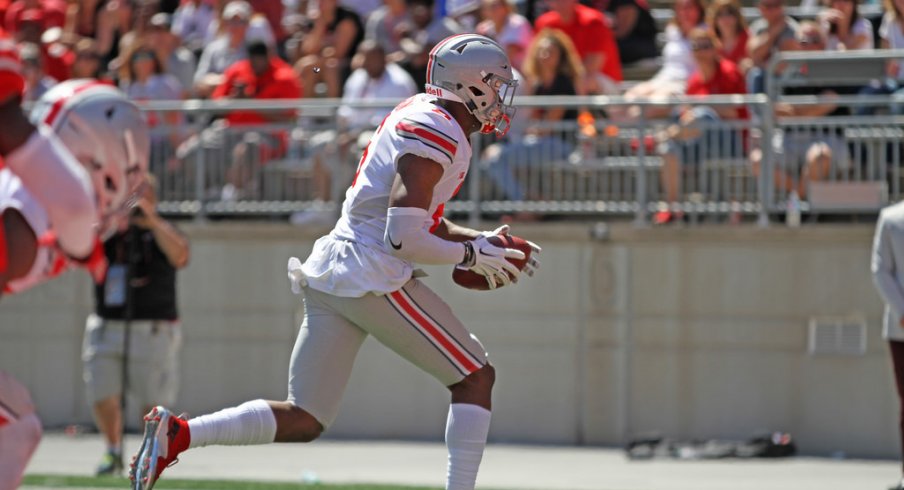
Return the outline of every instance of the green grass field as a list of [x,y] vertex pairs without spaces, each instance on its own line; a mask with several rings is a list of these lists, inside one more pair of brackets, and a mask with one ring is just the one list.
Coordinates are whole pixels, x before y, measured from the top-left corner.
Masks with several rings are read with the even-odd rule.
[[[300,488],[317,490],[441,490],[433,487],[414,487],[390,485],[370,485],[364,484],[342,485],[291,483],[240,481],[163,479],[155,486],[155,490],[296,490]],[[73,489],[86,490],[114,488],[128,488],[128,482],[125,478],[110,477],[63,476],[52,475],[28,475],[24,478],[22,490],[27,490],[31,488],[50,489]]]

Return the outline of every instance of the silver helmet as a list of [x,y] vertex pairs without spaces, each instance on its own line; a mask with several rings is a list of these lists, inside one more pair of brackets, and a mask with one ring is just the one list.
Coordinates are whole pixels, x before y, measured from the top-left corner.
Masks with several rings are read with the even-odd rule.
[[147,121],[137,106],[126,97],[124,93],[111,85],[95,80],[82,79],[66,81],[55,86],[37,101],[30,115],[32,122],[49,126],[67,148],[85,167],[91,176],[99,212],[98,232],[104,239],[112,234],[121,218],[125,216],[148,167],[150,140]]
[[490,38],[475,34],[461,34],[451,36],[438,43],[429,54],[425,89],[428,94],[444,99],[463,103],[475,118],[483,124],[481,132],[486,133],[497,132],[503,135],[507,131],[515,111],[512,102],[517,84],[508,58],[504,49]]

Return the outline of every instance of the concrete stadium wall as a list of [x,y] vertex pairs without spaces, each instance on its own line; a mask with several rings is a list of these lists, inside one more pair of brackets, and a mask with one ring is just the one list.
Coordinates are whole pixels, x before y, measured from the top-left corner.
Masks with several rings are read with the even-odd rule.
[[[498,372],[491,440],[499,442],[617,445],[636,434],[654,431],[676,438],[745,438],[764,430],[791,431],[804,453],[827,454],[837,451],[863,457],[897,457],[897,406],[887,349],[880,336],[881,304],[868,270],[872,225],[794,229],[734,227],[636,230],[626,225],[612,228],[609,241],[593,241],[585,224],[516,225],[515,231],[544,245],[541,274],[514,287],[490,293],[467,292],[451,283],[449,268],[428,268],[427,283],[443,295],[486,346]],[[300,299],[290,293],[284,270],[288,256],[305,257],[320,230],[304,230],[276,224],[182,225],[192,239],[192,263],[180,276],[179,290],[185,334],[179,409],[198,414],[258,397],[284,399],[289,357],[302,312]],[[84,273],[76,273],[0,303],[0,368],[13,372],[31,388],[45,423],[50,427],[91,421],[81,382],[80,347],[84,319],[91,307],[91,287]],[[442,439],[448,396],[440,385],[370,339],[360,355],[338,419],[328,436],[346,438]],[[812,316],[864,316],[870,325],[866,356],[808,356],[807,321]]]

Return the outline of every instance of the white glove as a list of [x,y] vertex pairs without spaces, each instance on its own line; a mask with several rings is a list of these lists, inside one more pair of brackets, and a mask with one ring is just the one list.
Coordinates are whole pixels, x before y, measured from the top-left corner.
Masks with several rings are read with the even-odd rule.
[[[523,271],[530,277],[532,277],[540,266],[540,262],[537,256],[538,256],[543,249],[531,241],[526,242],[531,245],[532,250],[530,258]],[[483,237],[496,236],[501,236],[508,235],[510,231],[510,227],[508,224],[504,224],[492,231],[484,231],[479,234]]]
[[480,233],[480,236],[484,237],[495,236],[499,236],[506,235],[510,232],[510,227],[508,224],[504,224],[492,231],[484,231]]
[[525,259],[525,254],[517,249],[499,247],[489,242],[486,236],[481,236],[465,244],[468,248],[464,261],[458,267],[471,270],[486,277],[490,288],[494,289],[500,285],[509,285],[512,281],[516,283],[521,271],[513,264],[506,259],[510,258],[521,260]]

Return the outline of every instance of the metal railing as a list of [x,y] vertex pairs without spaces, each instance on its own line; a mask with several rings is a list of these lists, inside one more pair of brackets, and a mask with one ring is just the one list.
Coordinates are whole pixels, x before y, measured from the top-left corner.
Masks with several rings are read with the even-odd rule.
[[[786,210],[788,193],[810,178],[827,184],[882,183],[884,194],[876,205],[831,203],[832,194],[821,187],[820,202],[813,206],[804,194],[803,211],[874,212],[882,203],[902,198],[901,160],[904,117],[894,115],[783,119],[774,117],[774,101],[765,95],[682,97],[665,100],[629,100],[622,97],[525,97],[515,100],[519,108],[513,129],[504,141],[478,135],[472,138],[473,162],[461,194],[446,207],[450,212],[466,215],[472,223],[499,214],[530,212],[572,216],[617,215],[631,217],[639,226],[649,222],[650,213],[666,209],[723,220],[751,214],[762,224]],[[149,102],[141,106],[156,117],[151,167],[160,182],[160,207],[163,212],[197,217],[244,214],[281,215],[312,210],[336,214],[365,142],[342,130],[337,114],[339,100],[330,99],[289,100]],[[699,106],[746,109],[752,116],[741,120],[702,119],[685,128],[673,116],[681,109]],[[296,111],[290,121],[254,126],[228,126],[210,122],[238,109],[266,113]],[[596,116],[589,127],[572,120],[551,124],[529,124],[528,114],[534,109],[553,107],[588,111]],[[819,141],[834,152],[825,174],[816,179],[805,161],[808,149]],[[838,104],[887,107],[900,96],[865,97],[851,96],[837,99]],[[680,189],[676,199],[669,199],[666,178],[670,155],[678,157]],[[356,112],[377,108],[390,109],[397,100],[351,104]],[[781,97],[783,103],[804,105],[822,102],[819,97]],[[182,124],[164,126],[162,112],[180,112]]]

